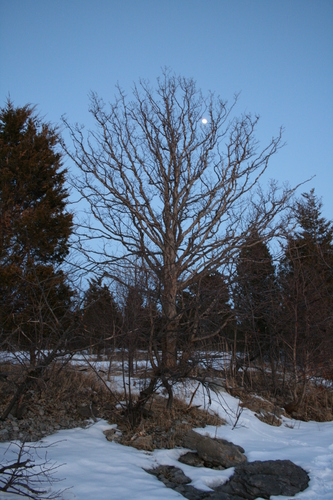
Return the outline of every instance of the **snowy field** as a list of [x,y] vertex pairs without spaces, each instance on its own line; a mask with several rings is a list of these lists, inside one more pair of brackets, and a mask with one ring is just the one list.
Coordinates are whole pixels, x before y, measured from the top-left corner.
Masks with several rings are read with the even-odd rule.
[[[53,445],[46,450],[49,461],[59,464],[56,475],[62,481],[53,485],[50,491],[64,490],[61,497],[65,500],[107,500],[128,499],[147,500],[183,498],[179,493],[167,488],[155,477],[143,470],[161,465],[174,465],[182,469],[191,479],[194,487],[204,490],[209,490],[211,486],[221,484],[232,475],[233,469],[218,471],[201,468],[193,468],[177,461],[185,449],[142,451],[107,441],[103,433],[104,430],[114,427],[102,419],[85,429],[80,428],[61,431],[40,441],[40,445]],[[239,401],[226,393],[221,393],[218,397],[213,393],[211,409],[227,421],[227,425],[196,430],[201,433],[226,439],[242,446],[249,461],[260,460],[289,459],[306,470],[311,478],[308,489],[294,497],[296,499],[333,500],[333,422],[323,423],[294,421],[284,418],[282,426],[272,427],[258,420],[250,410],[244,409],[234,427],[239,411]],[[0,457],[6,452],[6,459],[14,458],[8,443],[0,443]],[[194,404],[207,406],[207,394],[197,391]],[[14,498],[14,495],[0,494],[0,500]],[[272,496],[272,500],[285,499],[288,497]]]

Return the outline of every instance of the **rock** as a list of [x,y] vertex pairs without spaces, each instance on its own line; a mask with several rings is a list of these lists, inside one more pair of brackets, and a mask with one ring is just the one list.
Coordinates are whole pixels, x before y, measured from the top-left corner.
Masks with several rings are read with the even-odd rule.
[[147,470],[151,474],[155,475],[160,480],[169,487],[173,487],[180,484],[187,484],[191,482],[191,479],[186,476],[181,469],[173,466],[163,466],[161,465],[156,468]]
[[182,470],[176,467],[169,467],[168,470],[168,480],[173,483],[180,484],[187,484],[191,482],[191,479],[186,476]]
[[207,467],[229,468],[246,462],[246,458],[244,454],[244,450],[240,447],[233,444],[225,440],[211,438],[207,436],[203,436],[191,430],[186,433],[183,439],[183,443],[185,447],[196,451],[198,455],[204,462]]
[[106,437],[107,440],[113,442],[111,441],[117,442],[120,440],[121,436],[121,431],[115,428],[111,428],[104,431],[103,432],[103,433]]
[[147,450],[153,450],[153,437],[150,435],[146,435],[148,436],[139,436],[135,439],[132,441],[131,445],[136,448],[138,449]]
[[235,468],[235,472],[228,482],[215,488],[212,492],[198,490],[188,484],[190,481],[179,468],[171,466],[161,466],[147,472],[153,474],[169,488],[171,488],[180,493],[189,500],[254,500],[259,497],[265,499],[269,499],[271,495],[293,496],[307,488],[309,480],[307,473],[300,467],[287,460],[270,461],[255,462],[238,465]]
[[179,457],[178,461],[187,465],[189,465],[195,467],[203,467],[204,465],[204,461],[199,457],[198,453],[191,452],[187,452]]
[[307,488],[309,480],[307,473],[300,467],[288,460],[257,461],[237,466],[234,474],[227,483],[216,488],[217,493],[226,493],[230,495],[238,495],[249,500],[253,500],[259,497],[269,499],[271,495],[276,495],[293,496]]
[[154,469],[147,470],[148,473],[155,475],[158,479],[164,483],[166,487],[171,488],[179,493],[189,500],[201,500],[205,499],[224,500],[244,500],[244,498],[230,495],[226,493],[222,493],[210,492],[198,490],[189,484],[192,481],[185,475],[181,469],[173,466],[160,466]]

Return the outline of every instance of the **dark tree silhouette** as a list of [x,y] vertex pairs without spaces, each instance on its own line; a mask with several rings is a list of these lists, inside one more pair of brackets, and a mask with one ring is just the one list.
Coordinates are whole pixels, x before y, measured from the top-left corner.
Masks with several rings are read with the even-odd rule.
[[310,372],[328,376],[331,372],[333,356],[333,259],[333,225],[321,215],[322,204],[315,195],[314,190],[310,192],[302,195],[302,200],[296,202],[294,211],[297,227],[294,233],[288,236],[280,271],[280,280],[283,296],[283,308],[282,315],[284,326],[283,330],[286,352],[294,369],[295,385],[297,385],[298,373],[301,372],[303,382]]
[[65,210],[68,195],[65,186],[65,178],[66,170],[62,168],[61,154],[58,150],[59,138],[56,130],[39,119],[31,105],[16,109],[9,100],[6,106],[0,110],[0,319],[2,334],[11,342],[15,342],[30,349],[32,363],[35,356],[37,346],[45,348],[56,334],[54,325],[61,320],[69,306],[71,293],[63,273],[59,268],[69,251],[69,239],[72,229],[72,215]]
[[106,284],[103,285],[101,278],[91,279],[89,283],[89,287],[85,293],[83,309],[84,344],[88,346],[98,353],[104,349],[113,347],[117,345],[117,340],[120,333],[122,321],[121,317],[121,313],[112,293]]
[[265,373],[265,364],[269,362],[274,386],[276,386],[276,371],[279,358],[279,337],[277,329],[277,320],[280,308],[280,299],[273,259],[267,244],[260,236],[257,231],[253,230],[246,240],[244,247],[240,252],[236,262],[235,282],[233,288],[234,307],[237,320],[237,350],[243,353],[243,362],[247,365],[254,362],[263,367],[263,373]]

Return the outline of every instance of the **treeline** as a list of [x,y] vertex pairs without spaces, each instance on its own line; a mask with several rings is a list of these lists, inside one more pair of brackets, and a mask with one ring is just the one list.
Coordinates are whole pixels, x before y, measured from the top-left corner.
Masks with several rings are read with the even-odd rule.
[[[31,366],[39,367],[60,355],[82,349],[105,355],[123,348],[132,367],[138,349],[146,351],[152,371],[149,386],[137,404],[142,406],[161,380],[172,402],[172,384],[180,378],[196,376],[213,351],[229,353],[225,369],[228,377],[252,380],[251,367],[262,373],[267,384],[274,392],[288,384],[296,393],[313,376],[332,379],[333,225],[321,215],[322,206],[313,190],[292,202],[295,189],[280,189],[272,182],[266,194],[258,186],[258,181],[267,168],[269,160],[281,146],[281,133],[259,152],[254,133],[258,118],[246,115],[230,120],[233,106],[212,95],[204,99],[193,81],[164,72],[154,92],[144,81],[134,90],[134,101],[128,102],[120,89],[116,102],[107,110],[97,95],[92,95],[91,111],[97,127],[84,139],[82,128],[65,124],[73,142],[72,150],[62,140],[57,129],[42,121],[31,106],[16,109],[10,100],[0,113],[0,349],[29,351]],[[63,165],[64,151],[81,171],[70,181],[89,208],[87,218],[74,225],[66,182],[68,174]],[[75,278],[86,273],[90,277],[85,291],[76,289]],[[73,247],[85,258],[84,264],[73,263]]]
[[[273,257],[268,244],[255,232],[250,235],[246,245],[236,257],[232,274],[225,276],[217,271],[192,285],[177,298],[179,325],[177,336],[177,347],[190,362],[192,367],[206,359],[207,351],[221,350],[230,353],[231,370],[245,370],[251,367],[261,368],[275,389],[280,385],[284,377],[294,377],[294,387],[312,377],[322,377],[332,380],[333,330],[333,226],[321,214],[321,203],[312,190],[295,203],[290,215],[295,222],[294,230],[284,235],[283,243],[279,243],[279,253]],[[151,340],[151,333],[154,328],[154,341],[159,343],[160,350],[165,327],[159,305],[153,302],[154,290],[147,291],[144,285],[144,270],[138,271],[130,286],[117,293],[98,279],[91,280],[80,312],[82,323],[82,347],[91,347],[95,352],[124,347],[133,352],[138,349],[148,350]]]

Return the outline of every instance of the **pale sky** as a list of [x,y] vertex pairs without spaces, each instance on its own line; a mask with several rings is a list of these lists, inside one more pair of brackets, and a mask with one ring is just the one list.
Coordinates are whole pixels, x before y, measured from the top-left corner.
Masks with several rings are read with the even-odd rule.
[[[263,146],[284,125],[286,147],[274,157],[267,176],[294,185],[316,175],[314,179],[300,189],[299,194],[314,187],[317,195],[322,197],[325,218],[333,218],[333,0],[77,0],[0,0],[0,106],[4,105],[9,94],[15,105],[36,104],[40,115],[55,124],[60,123],[62,114],[66,114],[69,121],[83,123],[89,128],[93,125],[88,112],[90,90],[96,91],[105,101],[112,101],[117,81],[129,94],[133,83],[140,78],[149,79],[153,84],[161,72],[161,68],[167,66],[183,76],[194,78],[205,94],[210,90],[231,102],[235,92],[242,92],[235,113],[250,112],[262,116],[256,136]],[[70,170],[71,166],[67,159],[66,165]]]

